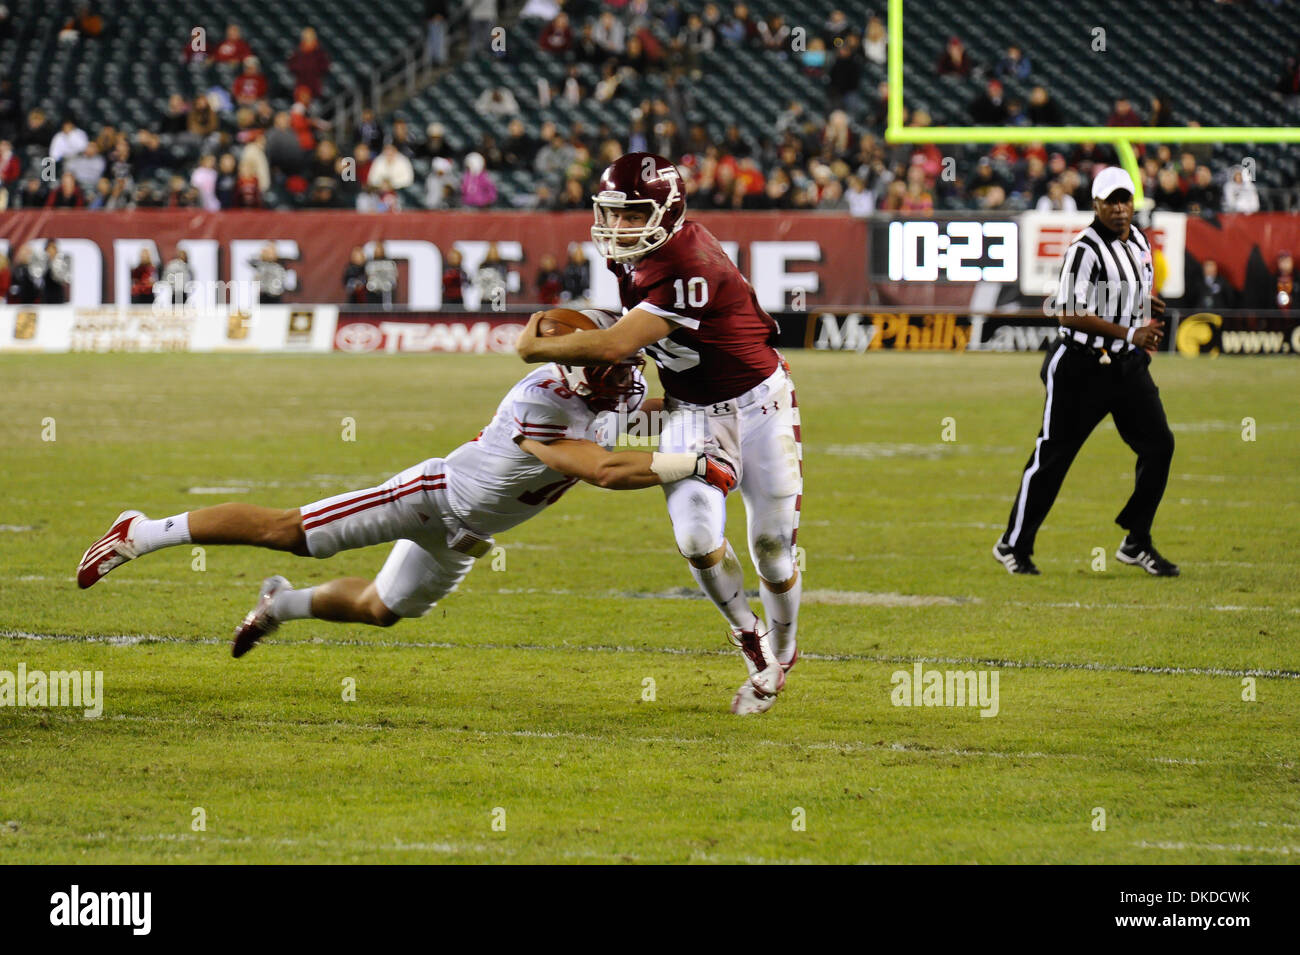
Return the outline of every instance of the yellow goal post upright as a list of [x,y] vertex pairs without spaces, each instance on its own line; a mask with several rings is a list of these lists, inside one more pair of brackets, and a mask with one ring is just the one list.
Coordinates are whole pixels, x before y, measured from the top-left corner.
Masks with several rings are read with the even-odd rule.
[[1300,142],[1300,128],[1278,127],[1099,127],[1073,126],[1052,127],[1034,126],[1012,127],[904,127],[903,52],[903,0],[888,0],[888,91],[886,141],[893,143],[959,144],[964,143],[1005,143],[1021,144],[1033,142],[1056,143],[1103,142],[1114,146],[1121,164],[1133,179],[1135,186],[1134,205],[1141,210],[1144,199],[1138,161],[1131,144],[1135,142],[1188,143],[1265,143]]

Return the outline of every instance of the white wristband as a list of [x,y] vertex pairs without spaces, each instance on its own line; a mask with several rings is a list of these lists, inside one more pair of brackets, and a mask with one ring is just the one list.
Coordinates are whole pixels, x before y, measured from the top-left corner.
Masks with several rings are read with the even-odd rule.
[[1127,343],[1132,344],[1134,335],[1137,329],[1137,326],[1133,326],[1129,328],[1127,333],[1125,337]]
[[686,452],[680,453],[671,453],[653,452],[650,466],[651,470],[659,476],[662,483],[667,484],[695,475],[698,454]]

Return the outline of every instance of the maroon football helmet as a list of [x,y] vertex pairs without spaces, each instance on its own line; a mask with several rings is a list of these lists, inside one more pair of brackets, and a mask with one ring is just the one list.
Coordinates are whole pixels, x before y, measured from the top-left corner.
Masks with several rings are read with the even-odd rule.
[[[557,364],[566,386],[583,400],[595,412],[614,411],[624,404],[630,409],[639,406],[647,389],[642,373],[645,360],[638,353],[613,364],[582,366]],[[612,327],[618,321],[618,315],[606,309],[588,308],[580,311],[598,328],[605,329]]]
[[612,364],[587,366],[559,365],[566,386],[581,398],[595,412],[615,411],[622,405],[632,408],[638,406],[646,391],[646,385],[641,372],[645,361],[638,356]]
[[[615,261],[625,261],[642,256],[662,246],[684,222],[686,209],[684,188],[680,172],[669,159],[650,153],[638,152],[624,155],[606,168],[600,179],[598,194],[593,197],[595,221],[591,231],[593,243],[602,255]],[[612,214],[618,211],[643,211],[648,219],[642,227],[614,227]]]

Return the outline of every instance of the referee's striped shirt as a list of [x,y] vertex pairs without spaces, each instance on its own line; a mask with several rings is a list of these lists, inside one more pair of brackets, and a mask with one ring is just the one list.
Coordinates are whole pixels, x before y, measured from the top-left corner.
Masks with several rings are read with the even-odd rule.
[[[1136,225],[1131,224],[1127,241],[1105,226],[1098,217],[1072,240],[1065,255],[1055,302],[1057,308],[1075,314],[1089,313],[1127,328],[1145,320],[1154,277],[1153,257],[1149,242]],[[1090,334],[1062,326],[1061,335],[1096,349],[1107,348],[1116,354],[1137,348],[1121,338]]]

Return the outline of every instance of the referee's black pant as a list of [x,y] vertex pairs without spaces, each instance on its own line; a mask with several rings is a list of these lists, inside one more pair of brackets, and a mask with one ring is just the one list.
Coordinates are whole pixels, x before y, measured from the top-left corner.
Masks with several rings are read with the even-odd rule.
[[1112,358],[1111,364],[1100,364],[1097,352],[1077,343],[1061,341],[1045,357],[1040,375],[1047,387],[1043,421],[1035,446],[1026,465],[1003,540],[1017,553],[1032,554],[1038,529],[1052,507],[1070,465],[1095,426],[1111,413],[1120,436],[1137,454],[1135,489],[1115,521],[1137,540],[1149,539],[1151,526],[1167,482],[1175,443],[1157,389],[1149,373],[1150,356],[1140,348]]

